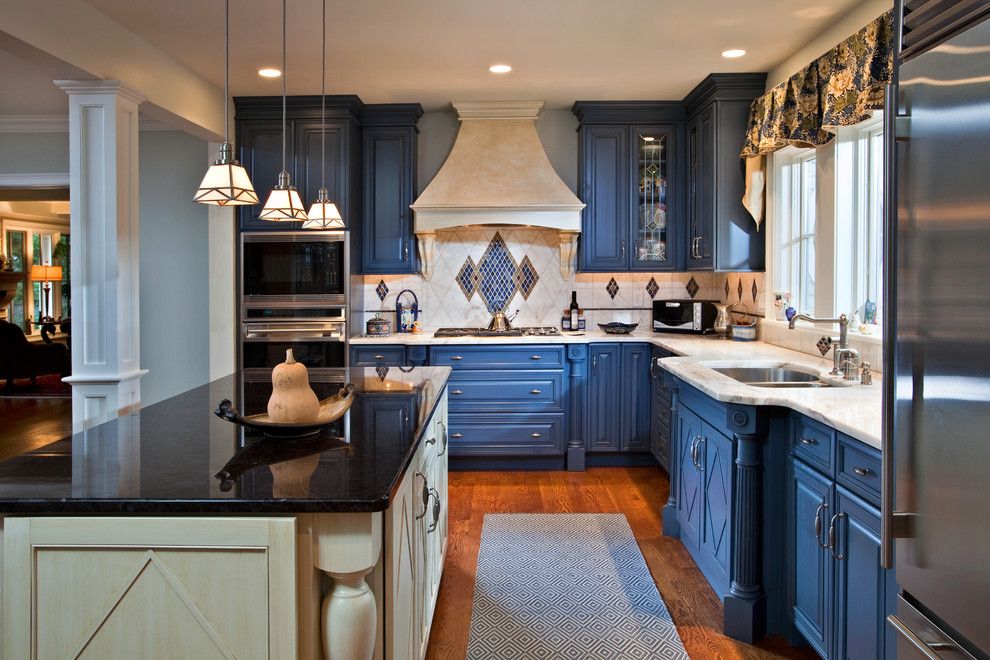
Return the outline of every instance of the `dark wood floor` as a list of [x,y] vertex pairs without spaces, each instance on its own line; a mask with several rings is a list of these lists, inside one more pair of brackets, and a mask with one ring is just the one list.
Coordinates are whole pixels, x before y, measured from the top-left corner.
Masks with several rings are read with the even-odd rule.
[[595,468],[582,473],[554,472],[452,472],[449,483],[450,521],[447,556],[428,651],[429,659],[462,659],[466,653],[475,575],[484,513],[537,512],[622,513],[626,516],[691,658],[818,658],[810,650],[790,648],[782,638],[768,638],[753,647],[722,636],[722,605],[680,542],[661,534],[661,504],[667,500],[669,481],[659,468]]
[[0,461],[40,447],[71,434],[71,399],[49,398],[0,398]]

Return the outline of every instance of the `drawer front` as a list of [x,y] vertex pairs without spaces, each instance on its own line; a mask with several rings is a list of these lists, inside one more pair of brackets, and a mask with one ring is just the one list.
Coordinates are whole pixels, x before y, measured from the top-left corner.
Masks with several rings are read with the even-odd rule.
[[485,411],[516,412],[530,411],[563,412],[563,386],[564,380],[562,372],[544,371],[465,371],[452,375],[449,383],[448,394],[452,412]]
[[652,440],[651,445],[651,452],[657,460],[665,469],[669,469],[669,461],[671,433],[668,426],[661,424],[658,427],[658,431]]
[[839,434],[838,439],[838,447],[836,471],[836,478],[838,482],[870,500],[875,504],[879,504],[881,484],[881,460],[879,452],[867,447],[850,437]]
[[795,416],[793,420],[791,445],[793,454],[831,476],[832,470],[832,452],[835,439],[835,432],[826,426],[802,416]]
[[564,364],[564,346],[535,345],[531,346],[503,346],[475,345],[473,346],[439,346],[431,347],[431,364],[441,366],[450,366],[456,370],[467,369],[562,369]]
[[670,401],[666,401],[662,398],[660,398],[657,408],[657,417],[659,422],[663,425],[669,428],[671,424],[671,405]]
[[406,348],[402,346],[385,346],[363,345],[352,347],[352,366],[406,366]]
[[450,427],[449,448],[451,456],[510,455],[559,455],[564,453],[564,414],[539,414],[467,415],[449,414]]

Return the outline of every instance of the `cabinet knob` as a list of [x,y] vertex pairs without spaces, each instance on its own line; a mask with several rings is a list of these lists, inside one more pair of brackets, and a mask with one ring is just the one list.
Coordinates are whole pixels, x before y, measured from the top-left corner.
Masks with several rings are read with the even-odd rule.
[[872,470],[870,468],[857,466],[852,469],[857,475],[862,476],[866,476],[872,474]]
[[459,439],[464,437],[462,433],[452,433],[450,437],[455,439]]
[[800,443],[804,445],[809,446],[818,445],[818,440],[811,438],[800,437]]
[[541,360],[543,356],[539,355],[532,355],[530,359],[533,360]]
[[374,357],[374,359],[379,360],[384,360],[385,356],[380,354],[376,354]]
[[463,356],[457,355],[453,355],[450,359],[454,361],[459,361],[463,360]]
[[452,396],[453,395],[460,395],[464,393],[460,390],[455,390],[457,389],[451,391]]
[[534,389],[530,391],[530,394],[534,395],[538,395],[542,393],[541,390],[537,389]]
[[530,434],[532,438],[538,438],[542,437],[542,434],[538,432],[534,432]]

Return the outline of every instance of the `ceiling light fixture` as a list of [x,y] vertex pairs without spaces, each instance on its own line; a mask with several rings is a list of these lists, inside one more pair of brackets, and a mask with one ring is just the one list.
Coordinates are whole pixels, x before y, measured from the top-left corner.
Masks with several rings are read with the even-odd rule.
[[[307,221],[307,214],[297,191],[291,184],[291,178],[286,166],[286,77],[283,73],[282,79],[282,170],[278,176],[277,185],[271,192],[259,216],[260,219],[277,222],[290,221]],[[286,0],[283,0],[282,25],[282,71],[286,71]]]
[[322,1],[323,30],[321,43],[322,47],[321,108],[321,185],[319,189],[317,199],[312,205],[308,213],[308,218],[302,225],[302,229],[344,229],[344,222],[336,205],[329,201],[325,175],[325,135],[326,131],[325,98],[326,46],[326,0]]
[[218,159],[209,167],[194,196],[194,202],[211,205],[225,206],[230,205],[250,205],[259,203],[259,198],[245,169],[234,157],[234,149],[229,140],[229,115],[228,111],[229,97],[229,0],[225,0],[225,69],[224,92],[224,141],[220,146]]
[[503,74],[508,73],[512,71],[512,66],[505,64],[495,64],[489,67],[489,71],[496,74]]
[[279,69],[271,67],[264,67],[258,70],[258,75],[262,77],[269,78],[276,78],[281,77],[282,73]]
[[732,59],[741,57],[745,55],[746,51],[742,49],[728,49],[721,53],[722,57]]

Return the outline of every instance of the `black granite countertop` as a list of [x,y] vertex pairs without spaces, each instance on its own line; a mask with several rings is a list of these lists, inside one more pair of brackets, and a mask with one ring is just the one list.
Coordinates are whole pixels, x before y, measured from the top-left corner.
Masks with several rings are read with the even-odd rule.
[[244,415],[264,412],[271,392],[270,377],[234,374],[142,409],[139,413],[117,419],[0,463],[0,514],[125,514],[363,512],[385,510],[416,450],[450,374],[449,367],[420,367],[409,369],[342,369],[311,377],[311,384],[321,399],[335,393],[346,381],[356,384],[358,395],[349,412],[317,436],[302,440],[272,440],[250,434],[212,414],[221,400],[229,398]]

